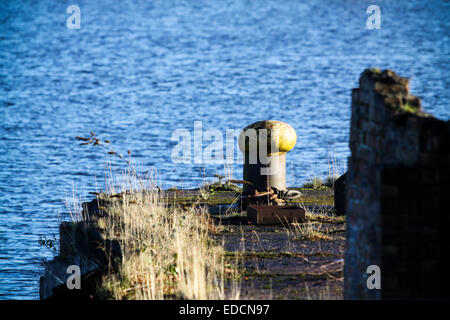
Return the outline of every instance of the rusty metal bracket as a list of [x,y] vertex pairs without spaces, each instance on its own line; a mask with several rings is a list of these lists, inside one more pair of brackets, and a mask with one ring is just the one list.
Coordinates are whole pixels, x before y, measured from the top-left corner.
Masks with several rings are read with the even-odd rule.
[[286,206],[268,205],[253,205],[247,207],[247,216],[250,221],[254,224],[265,225],[277,225],[285,223],[298,222],[305,221],[306,218],[304,209],[297,206],[291,205]]

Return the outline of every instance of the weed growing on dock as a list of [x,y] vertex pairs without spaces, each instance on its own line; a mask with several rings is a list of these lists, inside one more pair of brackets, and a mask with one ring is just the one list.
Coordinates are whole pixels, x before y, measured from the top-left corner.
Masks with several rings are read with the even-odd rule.
[[323,186],[324,186],[323,180],[319,177],[313,177],[315,178],[311,178],[309,182],[304,183],[303,188],[310,188],[317,189]]
[[339,224],[340,223],[344,223],[345,221],[345,216],[336,216],[332,214],[330,214],[326,212],[314,212],[314,213],[306,207],[302,207],[305,209],[306,220],[309,222],[333,223]]
[[303,188],[321,189],[326,188],[334,188],[334,184],[337,179],[344,173],[336,157],[336,153],[334,149],[328,151],[328,169],[327,175],[325,179],[317,176],[315,177],[309,178],[309,180],[303,184]]
[[341,224],[345,223],[345,216],[336,216],[332,214],[329,210],[322,209],[318,212],[313,212],[307,207],[301,204],[301,206],[305,211],[306,223],[302,223],[294,222],[287,226],[287,234],[289,239],[296,240],[306,240],[311,241],[326,240],[330,240],[332,239],[329,235],[330,232],[328,226],[332,224]]
[[311,223],[302,224],[298,223],[292,223],[291,226],[290,231],[292,234],[294,240],[306,240],[310,241],[327,240],[331,240],[331,237],[329,236],[325,233],[320,230],[315,224]]

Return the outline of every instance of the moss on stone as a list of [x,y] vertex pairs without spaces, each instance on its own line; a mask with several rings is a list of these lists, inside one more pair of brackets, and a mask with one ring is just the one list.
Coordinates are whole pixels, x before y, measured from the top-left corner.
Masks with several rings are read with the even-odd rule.
[[417,113],[419,111],[418,107],[414,106],[413,106],[410,104],[407,103],[401,106],[401,108],[402,110],[413,113]]
[[373,73],[375,73],[380,74],[381,72],[382,71],[378,68],[372,68],[369,70]]

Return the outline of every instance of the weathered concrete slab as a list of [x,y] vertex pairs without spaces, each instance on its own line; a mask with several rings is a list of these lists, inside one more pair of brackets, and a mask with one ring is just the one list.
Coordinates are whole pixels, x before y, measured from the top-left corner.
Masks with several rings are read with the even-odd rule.
[[212,237],[217,241],[223,243],[227,258],[232,262],[239,261],[238,265],[241,275],[241,299],[343,299],[343,274],[345,242],[345,224],[329,223],[322,223],[320,227],[324,231],[329,233],[330,239],[314,241],[304,240],[296,240],[289,229],[283,226],[251,225],[226,225],[225,231]]
[[[330,240],[309,241],[295,239],[287,226],[279,225],[253,225],[248,216],[233,204],[236,197],[235,193],[222,191],[209,194],[203,202],[200,190],[175,190],[166,192],[164,196],[170,204],[203,206],[207,207],[220,231],[212,235],[213,240],[222,243],[226,252],[226,259],[233,263],[236,254],[243,257],[238,266],[242,279],[241,299],[311,299],[325,298],[338,299],[342,298],[342,263],[336,262],[342,259],[345,245],[344,222],[312,222],[308,216],[309,223],[313,223],[324,232],[330,235]],[[41,282],[41,299],[53,296],[72,299],[72,292],[67,292],[65,284],[67,266],[71,264],[82,265],[79,259],[88,256],[91,262],[103,261],[104,257],[96,250],[99,239],[97,233],[82,222],[75,223],[63,223],[60,228],[61,238],[60,257],[48,263],[48,269]],[[329,212],[323,208],[329,205],[334,192],[330,189],[322,190],[302,190],[303,198],[297,201],[307,207],[320,207],[319,213]],[[88,264],[81,268],[83,289],[95,280],[95,271],[102,267]],[[94,217],[101,214],[96,199],[84,204],[85,216]],[[103,201],[117,201],[118,196]],[[114,243],[105,243],[109,247],[115,249]]]

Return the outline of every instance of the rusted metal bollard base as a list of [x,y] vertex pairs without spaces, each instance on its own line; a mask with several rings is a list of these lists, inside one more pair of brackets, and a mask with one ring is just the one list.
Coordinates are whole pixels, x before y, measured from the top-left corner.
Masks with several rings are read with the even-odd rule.
[[265,205],[253,205],[247,207],[247,216],[252,223],[252,224],[269,225],[276,225],[284,223],[288,223],[296,221],[298,222],[305,221],[305,210],[302,208],[293,205],[289,206]]

